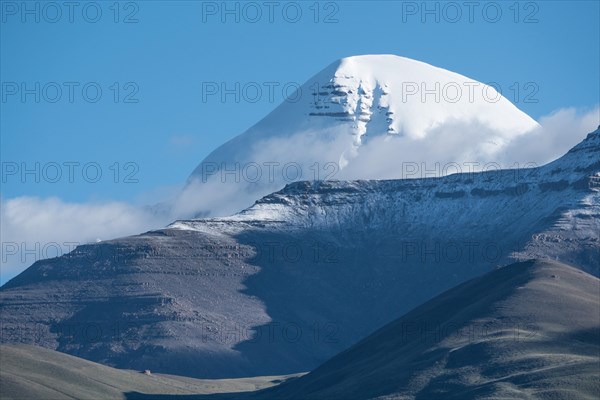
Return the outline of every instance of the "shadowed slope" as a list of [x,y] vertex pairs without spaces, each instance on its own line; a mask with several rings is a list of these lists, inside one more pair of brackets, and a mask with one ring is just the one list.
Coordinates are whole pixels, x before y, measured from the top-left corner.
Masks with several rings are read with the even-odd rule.
[[306,376],[261,393],[261,398],[304,399],[355,399],[408,397],[417,399],[452,398],[460,399],[493,397],[528,398],[595,398],[600,392],[600,290],[599,279],[561,263],[537,260],[513,264],[462,284],[433,299],[386,326],[324,364]]

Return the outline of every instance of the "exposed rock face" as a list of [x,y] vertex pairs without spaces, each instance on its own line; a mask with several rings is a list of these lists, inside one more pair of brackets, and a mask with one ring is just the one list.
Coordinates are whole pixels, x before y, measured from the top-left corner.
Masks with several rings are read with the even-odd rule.
[[82,246],[67,255],[37,262],[0,289],[2,341],[32,343],[117,367],[204,377],[224,377],[279,374],[310,370],[368,334],[443,291],[516,258],[550,258],[568,262],[598,277],[600,270],[600,131],[595,132],[559,160],[539,168],[453,175],[442,178],[408,180],[295,183],[258,201],[254,206],[232,217],[174,222],[169,228],[130,237]]

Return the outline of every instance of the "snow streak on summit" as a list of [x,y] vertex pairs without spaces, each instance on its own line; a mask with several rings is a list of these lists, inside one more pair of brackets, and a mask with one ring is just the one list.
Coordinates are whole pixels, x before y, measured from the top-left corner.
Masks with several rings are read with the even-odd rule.
[[[365,135],[393,134],[415,138],[423,138],[434,128],[453,120],[476,121],[489,126],[507,138],[519,135],[536,127],[536,123],[499,94],[494,88],[455,73],[407,58],[390,55],[349,57],[339,60],[311,79],[308,90],[313,97],[308,104],[310,117],[320,116],[333,117],[338,121],[350,121],[358,144]],[[315,83],[322,84],[318,88]]]

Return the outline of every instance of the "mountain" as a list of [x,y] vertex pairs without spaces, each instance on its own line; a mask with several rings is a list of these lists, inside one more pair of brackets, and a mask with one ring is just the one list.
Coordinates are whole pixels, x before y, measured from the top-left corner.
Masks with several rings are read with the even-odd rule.
[[436,297],[382,328],[305,376],[249,397],[271,399],[389,399],[393,398],[434,399],[477,399],[520,398],[551,399],[595,399],[600,391],[600,305],[599,301],[600,279],[559,262],[532,260],[500,268],[462,284]]
[[[199,208],[209,215],[228,215],[250,205],[256,199],[294,181],[316,179],[362,179],[403,178],[401,162],[457,163],[497,161],[500,154],[512,140],[535,130],[540,126],[490,86],[453,72],[411,59],[392,55],[364,55],[344,58],[333,63],[301,85],[288,86],[295,89],[282,104],[255,125],[216,149],[205,158],[190,176],[187,186],[174,206],[182,213]],[[433,148],[440,148],[441,152],[433,152]],[[537,160],[510,160],[516,162]]]
[[109,399],[127,399],[130,392],[151,393],[153,397],[161,394],[178,395],[205,394],[223,392],[249,391],[265,388],[281,382],[290,377],[265,377],[230,380],[202,380],[151,373],[146,374],[139,371],[119,370],[54,351],[34,346],[20,345],[1,345],[0,353],[0,398],[7,400],[40,399],[88,399],[92,400]]
[[[201,380],[114,369],[50,350],[29,346],[1,346],[0,393],[1,398],[55,398],[200,399],[352,399],[422,398],[467,399],[504,398],[550,398],[595,399],[600,389],[598,378],[600,359],[600,280],[577,269],[555,261],[530,260],[499,268],[447,291],[383,327],[303,377],[262,377],[232,380]],[[217,397],[202,394],[223,393]]]
[[600,130],[595,131],[561,158],[545,166],[522,170],[498,170],[433,178],[379,181],[343,181],[297,182],[263,198],[246,210],[231,217],[177,221],[169,227],[135,236],[81,246],[61,257],[39,261],[0,288],[1,342],[34,344],[117,367],[209,378],[274,375],[308,371],[417,306],[448,289],[506,263],[534,255],[569,263],[597,277],[600,273]]
[[[510,139],[537,128],[538,124],[490,86],[459,74],[418,61],[394,55],[364,55],[344,58],[336,61],[312,77],[287,98],[283,103],[267,116],[245,132],[213,151],[204,161],[230,162],[234,160],[245,160],[249,149],[259,141],[281,136],[292,136],[299,133],[327,134],[328,129],[344,127],[337,132],[350,133],[350,139],[359,146],[369,136],[386,134],[415,138],[426,136],[435,128],[455,120],[478,121],[496,131],[499,136],[487,139],[492,140]],[[200,165],[193,174],[202,174]]]

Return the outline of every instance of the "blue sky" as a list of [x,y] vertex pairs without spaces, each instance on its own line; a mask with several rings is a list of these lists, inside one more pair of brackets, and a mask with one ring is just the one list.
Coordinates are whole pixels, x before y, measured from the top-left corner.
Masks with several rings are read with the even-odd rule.
[[[302,83],[338,58],[361,54],[394,54],[424,61],[486,83],[495,82],[506,97],[535,119],[566,107],[588,112],[600,103],[600,9],[598,1],[500,1],[451,2],[371,1],[241,2],[161,1],[82,1],[71,8],[63,2],[1,1],[0,34],[1,119],[0,155],[2,163],[1,202],[31,195],[39,200],[14,202],[10,227],[3,230],[2,243],[34,242],[42,246],[50,241],[70,239],[74,232],[89,237],[131,234],[143,229],[126,218],[145,219],[127,207],[95,208],[94,215],[78,204],[117,202],[140,205],[157,203],[172,196],[202,159],[222,143],[239,134],[264,117],[284,99],[281,86]],[[202,95],[207,84],[265,86],[268,82],[278,84],[271,99],[266,89],[255,99]],[[20,260],[2,260],[1,284],[41,256],[28,257],[28,248],[10,251]],[[111,219],[122,225],[98,233],[85,227]],[[45,212],[27,221],[27,216],[40,208]],[[21,177],[22,168],[39,170]],[[74,229],[67,221],[79,223]]]

